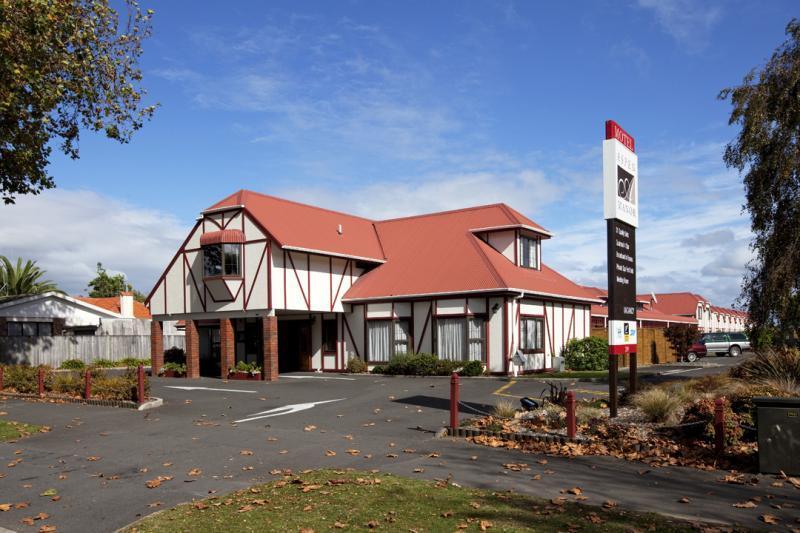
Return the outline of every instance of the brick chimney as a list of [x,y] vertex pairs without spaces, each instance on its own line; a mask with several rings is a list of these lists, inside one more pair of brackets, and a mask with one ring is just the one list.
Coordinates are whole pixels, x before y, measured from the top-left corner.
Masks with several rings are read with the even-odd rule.
[[120,314],[125,318],[134,318],[134,298],[132,292],[121,292],[119,296],[120,300]]

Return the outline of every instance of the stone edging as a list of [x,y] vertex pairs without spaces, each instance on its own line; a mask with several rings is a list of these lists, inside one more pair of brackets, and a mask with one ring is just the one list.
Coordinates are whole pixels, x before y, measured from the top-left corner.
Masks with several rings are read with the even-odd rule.
[[[42,402],[46,402],[49,400],[53,400],[61,402],[114,407],[136,409],[141,408],[137,402],[122,400],[96,399],[98,398],[87,399],[56,395],[48,395],[40,396],[37,394],[15,393],[12,392],[0,391],[0,398],[5,399],[17,399]],[[151,402],[147,402],[143,405],[146,405]]]
[[478,428],[448,428],[440,428],[436,435],[440,438],[447,436],[458,437],[468,437],[487,436],[496,437],[504,440],[524,442],[543,442],[550,443],[565,444],[570,442],[581,443],[587,442],[585,438],[577,437],[574,439],[570,439],[565,435],[549,433],[516,433],[508,432],[490,431]]

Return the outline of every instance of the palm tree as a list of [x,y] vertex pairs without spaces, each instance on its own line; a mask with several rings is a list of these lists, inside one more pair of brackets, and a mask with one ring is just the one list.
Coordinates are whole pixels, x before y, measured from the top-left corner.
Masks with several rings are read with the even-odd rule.
[[36,261],[28,260],[23,266],[22,258],[18,258],[15,266],[10,260],[4,256],[0,255],[0,297],[6,296],[29,295],[40,294],[53,291],[63,293],[54,282],[41,278],[45,275],[45,271],[36,266]]

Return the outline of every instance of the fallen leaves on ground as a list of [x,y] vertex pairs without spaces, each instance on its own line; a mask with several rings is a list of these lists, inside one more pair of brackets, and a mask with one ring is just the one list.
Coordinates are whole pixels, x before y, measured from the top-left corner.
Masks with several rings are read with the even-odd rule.
[[253,451],[249,450],[241,450],[240,453],[240,455],[245,456],[251,456],[255,453]]
[[193,477],[199,476],[202,474],[202,470],[198,468],[193,468],[187,472],[187,475]]
[[335,451],[331,450],[326,450],[325,452],[325,456],[330,457],[336,456],[337,455]]
[[781,521],[780,520],[779,518],[773,515],[768,514],[764,514],[759,517],[764,523],[769,524],[777,524]]
[[146,482],[146,487],[151,489],[159,487],[162,483],[162,482],[171,480],[174,477],[170,476],[159,476]]
[[733,507],[738,508],[742,508],[749,509],[757,507],[757,503],[751,500],[748,500],[748,501],[736,503],[732,505]]

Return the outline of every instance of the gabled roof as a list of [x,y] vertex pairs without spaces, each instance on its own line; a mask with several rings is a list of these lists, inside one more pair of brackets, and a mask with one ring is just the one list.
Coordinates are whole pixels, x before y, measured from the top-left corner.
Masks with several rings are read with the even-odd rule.
[[40,299],[46,299],[50,298],[59,299],[65,302],[109,318],[123,318],[119,313],[105,307],[98,306],[91,302],[86,301],[80,297],[72,297],[56,291],[53,291],[35,295],[16,296],[0,299],[0,309],[11,307]]
[[[652,308],[637,309],[636,315],[638,320],[644,320],[666,322],[697,324],[699,322],[693,317],[688,317],[668,314]],[[591,305],[591,316],[608,317],[608,307],[603,305]],[[598,298],[603,299],[607,299],[608,291],[599,287],[585,286],[583,288],[590,292]],[[639,296],[636,301],[644,301],[643,297]]]
[[523,217],[504,204],[493,204],[451,211],[388,220],[374,223],[387,261],[359,278],[343,297],[345,301],[452,294],[469,292],[516,291],[580,300],[593,300],[593,295],[543,264],[542,271],[517,267],[500,253],[478,238],[473,232],[476,228],[493,228],[521,222],[544,231],[532,221]]
[[[652,306],[653,309],[669,315],[685,315],[696,316],[697,308],[699,303],[707,304],[709,300],[699,295],[688,292],[679,292],[675,293],[655,293],[656,301]],[[650,302],[651,295],[639,295],[636,299],[645,299]]]
[[[94,297],[90,297],[76,296],[75,299],[112,312],[121,315],[120,300],[119,296],[115,297],[104,297],[100,298]],[[150,319],[151,315],[149,309],[142,303],[134,300],[133,305],[134,317],[140,319]]]
[[[321,208],[246,190],[240,190],[208,208],[203,213],[208,213],[228,207],[242,207],[285,249],[315,252],[343,256],[377,262],[382,262],[385,258],[372,221],[361,217]],[[342,232],[338,232],[340,224]]]

